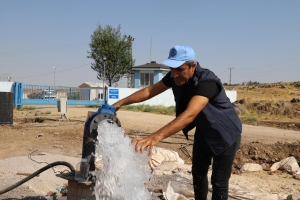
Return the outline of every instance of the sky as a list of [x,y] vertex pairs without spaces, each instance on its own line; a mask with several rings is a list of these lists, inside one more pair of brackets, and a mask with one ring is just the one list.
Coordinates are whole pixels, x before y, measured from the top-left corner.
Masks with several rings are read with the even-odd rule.
[[132,50],[135,66],[144,64],[154,61],[160,63],[167,59],[170,48],[179,44],[184,44],[192,47],[196,54],[196,59],[203,68],[207,68],[214,72],[224,83],[239,83],[253,81],[263,83],[284,81],[285,82],[300,81],[300,0],[215,0],[211,1],[197,0],[182,1],[178,0],[89,0],[85,1],[73,0],[25,0],[0,0],[0,80],[5,80],[7,76],[11,76],[11,81],[17,81],[25,84],[67,86],[76,87],[85,82],[103,82],[97,79],[97,73],[91,69],[92,59],[87,58],[92,35],[98,25],[103,27],[109,25],[115,28],[121,25],[121,35],[131,35],[134,39]]

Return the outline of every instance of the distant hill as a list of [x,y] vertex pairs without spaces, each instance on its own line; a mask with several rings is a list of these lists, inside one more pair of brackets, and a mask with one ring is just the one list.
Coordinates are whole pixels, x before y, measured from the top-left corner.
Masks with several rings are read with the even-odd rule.
[[228,86],[224,86],[225,89],[230,90],[236,90],[237,92],[237,99],[243,99],[260,100],[264,100],[285,101],[289,101],[293,99],[294,98],[300,98],[300,81],[296,82],[278,82],[274,83],[254,84],[242,86],[240,85]]
[[287,129],[300,130],[300,125],[299,121],[300,117],[300,81],[296,82],[281,82],[273,83],[255,84],[243,86],[239,85],[231,86],[223,86],[227,90],[237,90],[237,100],[234,105],[243,123],[250,124],[271,126],[283,128]]

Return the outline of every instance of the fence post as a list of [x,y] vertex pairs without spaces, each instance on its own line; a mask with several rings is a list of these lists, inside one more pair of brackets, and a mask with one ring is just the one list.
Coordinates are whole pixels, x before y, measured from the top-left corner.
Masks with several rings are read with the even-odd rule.
[[70,92],[69,97],[71,101],[72,99],[72,88],[70,88]]
[[104,102],[106,105],[107,101],[107,94],[106,96],[107,92],[107,88],[108,90],[107,86],[105,86],[104,91]]

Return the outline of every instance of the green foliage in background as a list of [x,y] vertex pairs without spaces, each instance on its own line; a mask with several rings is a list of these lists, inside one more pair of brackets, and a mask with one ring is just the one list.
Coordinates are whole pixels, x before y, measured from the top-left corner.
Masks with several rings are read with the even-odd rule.
[[91,36],[91,41],[89,44],[90,50],[88,58],[94,59],[94,63],[91,66],[92,69],[97,72],[97,77],[99,80],[103,80],[108,83],[109,86],[112,86],[112,84],[118,82],[122,77],[131,73],[131,68],[134,66],[135,60],[132,59],[132,42],[135,40],[131,36],[121,35],[121,28],[120,24],[116,29],[109,25],[106,25],[104,28],[99,25],[98,26]]
[[79,92],[72,92],[70,96],[70,93],[68,93],[68,99],[73,100],[79,100]]
[[21,111],[28,110],[36,110],[36,107],[34,106],[19,106],[21,107],[17,107],[17,110]]
[[130,105],[121,107],[121,110],[125,110],[139,112],[144,112],[155,113],[159,114],[170,115],[175,116],[175,106],[166,107],[162,106],[152,106],[141,104],[143,105]]
[[242,116],[241,121],[244,122],[253,122],[257,121],[257,117],[252,115],[253,116],[243,117]]
[[47,111],[45,112],[41,112],[41,114],[51,114],[51,111]]

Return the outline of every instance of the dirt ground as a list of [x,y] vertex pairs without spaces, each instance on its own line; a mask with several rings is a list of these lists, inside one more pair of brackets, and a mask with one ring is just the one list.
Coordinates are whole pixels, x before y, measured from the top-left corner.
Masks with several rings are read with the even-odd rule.
[[[6,159],[19,156],[27,156],[33,152],[44,152],[77,158],[81,158],[83,129],[88,111],[96,111],[98,108],[74,107],[68,107],[68,116],[70,120],[61,119],[56,107],[40,106],[36,110],[28,111],[20,111],[14,110],[14,122],[13,126],[7,125],[0,126],[0,160]],[[281,129],[263,126],[247,125],[243,124],[242,144],[234,162],[232,178],[230,184],[244,188],[250,191],[261,192],[272,195],[276,194],[289,195],[300,195],[300,180],[286,172],[277,170],[273,174],[267,171],[263,171],[247,173],[240,173],[240,169],[244,163],[256,163],[261,164],[266,163],[270,165],[283,159],[290,156],[294,156],[299,164],[300,160],[300,131]],[[131,137],[140,135],[144,136],[154,132],[164,125],[171,121],[174,117],[170,116],[147,113],[124,111],[119,111],[117,115],[127,135]],[[187,154],[180,150],[181,145],[186,145],[187,152],[191,156],[193,140],[193,133],[190,134],[190,142],[188,143],[183,134],[179,132],[159,143],[157,146],[176,151],[187,165],[191,163]],[[20,198],[19,194],[11,191],[0,197],[0,199]],[[0,173],[0,179],[4,180],[3,174]],[[22,167],[22,162],[18,164]]]

